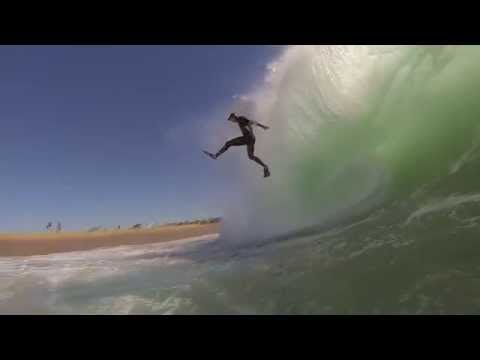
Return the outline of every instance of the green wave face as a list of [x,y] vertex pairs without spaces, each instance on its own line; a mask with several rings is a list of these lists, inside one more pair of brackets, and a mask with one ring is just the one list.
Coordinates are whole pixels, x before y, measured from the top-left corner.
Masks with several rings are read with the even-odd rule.
[[280,63],[280,74],[257,99],[257,118],[272,125],[272,133],[260,135],[258,150],[271,163],[272,179],[268,183],[255,180],[246,187],[252,199],[246,210],[250,229],[278,232],[322,222],[328,219],[345,216],[353,209],[367,211],[381,202],[403,198],[425,186],[435,183],[438,192],[440,182],[444,183],[444,193],[472,191],[478,182],[477,172],[472,173],[460,183],[453,182],[450,178],[459,174],[465,165],[475,161],[480,137],[480,46],[425,46],[397,47],[385,53],[381,47],[339,46],[327,47],[319,46],[306,49],[290,49]]

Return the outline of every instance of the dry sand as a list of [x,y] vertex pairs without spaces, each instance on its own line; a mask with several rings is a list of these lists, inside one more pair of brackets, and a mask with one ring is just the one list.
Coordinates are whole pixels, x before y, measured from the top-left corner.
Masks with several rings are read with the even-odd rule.
[[183,225],[179,226],[171,225],[161,227],[153,229],[129,230],[119,230],[88,232],[37,233],[13,234],[0,234],[0,256],[24,256],[39,255],[62,252],[88,250],[103,247],[107,247],[164,242],[205,235],[219,233],[219,223],[212,224],[198,225]]

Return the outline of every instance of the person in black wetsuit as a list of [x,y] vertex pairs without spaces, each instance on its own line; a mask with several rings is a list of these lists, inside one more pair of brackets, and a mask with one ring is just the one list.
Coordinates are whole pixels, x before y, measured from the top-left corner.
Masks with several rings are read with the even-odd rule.
[[254,155],[255,145],[256,140],[253,131],[253,126],[257,126],[267,130],[268,127],[259,123],[255,121],[250,120],[242,116],[238,116],[233,112],[228,118],[229,121],[233,122],[238,124],[243,135],[240,137],[235,138],[228,141],[225,144],[216,154],[212,154],[206,151],[203,152],[212,158],[212,159],[216,159],[222,154],[226,151],[232,146],[247,146],[247,153],[249,158],[257,163],[263,167],[264,171],[264,177],[270,176],[270,172],[268,166],[264,163],[258,157]]

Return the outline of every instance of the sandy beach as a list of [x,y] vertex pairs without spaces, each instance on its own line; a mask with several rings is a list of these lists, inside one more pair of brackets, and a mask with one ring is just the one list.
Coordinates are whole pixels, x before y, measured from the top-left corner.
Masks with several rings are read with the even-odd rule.
[[127,230],[114,230],[91,232],[34,233],[14,234],[0,234],[0,257],[13,256],[21,256],[42,255],[63,252],[88,250],[97,248],[106,247],[164,242],[205,235],[219,233],[219,223],[210,223],[212,224],[173,225],[169,225],[151,229]]

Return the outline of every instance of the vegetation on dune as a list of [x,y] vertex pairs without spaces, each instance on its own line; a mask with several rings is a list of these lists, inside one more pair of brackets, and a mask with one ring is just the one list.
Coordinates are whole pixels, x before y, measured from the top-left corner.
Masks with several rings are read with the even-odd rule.
[[[152,229],[159,228],[165,226],[171,226],[194,225],[203,225],[217,223],[221,221],[221,217],[211,217],[206,219],[185,220],[187,221],[172,222],[163,224],[159,224],[147,225],[138,223],[128,227],[125,229],[131,230]],[[110,229],[103,227],[99,226],[95,226],[87,230],[89,232],[93,232],[115,230],[121,230],[120,226]]]

